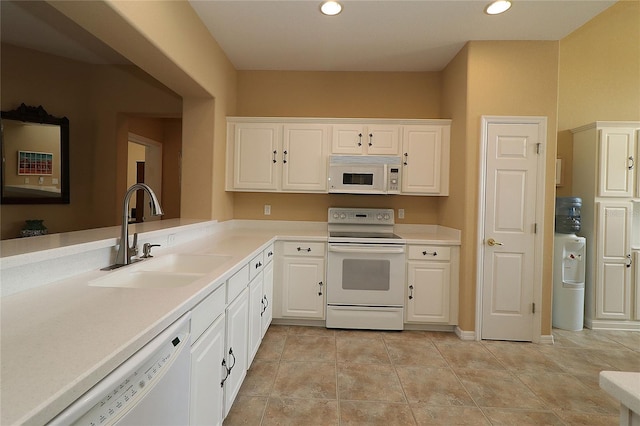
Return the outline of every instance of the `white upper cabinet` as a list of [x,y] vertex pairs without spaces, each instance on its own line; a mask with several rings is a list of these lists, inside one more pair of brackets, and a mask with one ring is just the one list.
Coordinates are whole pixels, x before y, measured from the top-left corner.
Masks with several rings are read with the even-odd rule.
[[431,195],[449,195],[449,137],[450,129],[449,125],[420,125],[418,126],[404,126],[402,137],[402,159],[403,163],[402,172],[402,194]]
[[401,119],[306,118],[227,117],[226,191],[314,193],[328,193],[328,155],[375,155],[400,157],[404,162],[401,175],[401,194],[436,196],[449,194],[449,140],[451,120]]
[[233,156],[232,168],[233,168],[232,187],[237,190],[277,190],[279,185],[278,164],[278,151],[281,145],[281,125],[268,123],[240,123],[228,126],[229,137],[233,140],[232,148]]
[[356,155],[360,154],[377,155],[398,155],[399,149],[400,126],[396,125],[374,124],[367,125],[355,123],[337,124],[333,125],[331,152],[333,154],[341,154]]
[[604,197],[634,197],[634,186],[636,151],[636,129],[632,128],[621,127],[619,128],[603,128],[599,130],[600,148],[600,164],[601,168],[599,186],[599,196]]
[[328,135],[327,126],[315,124],[284,124],[284,131],[282,157],[282,191],[289,191],[320,192],[327,191],[327,153]]
[[227,190],[242,191],[327,192],[328,126],[321,124],[286,124],[257,120],[253,122],[244,120],[236,122],[229,120],[227,127]]

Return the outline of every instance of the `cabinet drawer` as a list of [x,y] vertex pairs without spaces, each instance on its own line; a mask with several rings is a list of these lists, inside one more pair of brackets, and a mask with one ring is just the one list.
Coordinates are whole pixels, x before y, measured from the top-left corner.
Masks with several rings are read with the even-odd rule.
[[249,275],[250,265],[245,265],[244,267],[227,280],[227,303],[229,303],[235,299],[249,283]]
[[270,244],[263,252],[264,264],[266,265],[272,261],[275,253],[274,244]]
[[414,245],[413,245],[408,246],[409,259],[414,260],[450,260],[451,247],[445,246]]
[[263,252],[260,252],[259,254],[253,257],[249,264],[249,281],[253,280],[258,274],[262,271],[264,264]]
[[192,311],[191,324],[192,342],[195,342],[202,334],[214,321],[218,316],[224,312],[226,306],[225,293],[225,285],[221,285],[196,306]]
[[325,243],[321,242],[284,242],[284,255],[289,256],[312,256],[314,257],[325,256]]

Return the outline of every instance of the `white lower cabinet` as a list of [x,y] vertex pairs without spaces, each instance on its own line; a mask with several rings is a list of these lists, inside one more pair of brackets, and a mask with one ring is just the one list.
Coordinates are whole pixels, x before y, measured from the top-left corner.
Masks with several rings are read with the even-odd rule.
[[236,299],[227,306],[226,311],[226,334],[225,363],[228,373],[224,381],[224,412],[225,418],[228,413],[236,397],[246,375],[247,367],[248,335],[249,326],[248,322],[249,304],[249,291],[246,287]]
[[247,360],[247,367],[250,366],[260,345],[262,337],[262,312],[264,304],[263,299],[264,295],[263,288],[264,282],[263,275],[262,273],[252,280],[249,286],[249,320]]
[[221,314],[191,348],[191,374],[190,397],[190,425],[221,425],[224,418],[223,409],[223,380],[227,373],[226,367],[223,363],[225,350],[225,315]]
[[325,243],[311,242],[302,242],[284,242],[282,250],[283,256],[281,260],[282,270],[281,277],[281,293],[282,299],[281,316],[285,318],[290,317],[308,319],[325,319]]
[[262,333],[263,338],[272,321],[273,315],[273,294],[274,272],[274,262],[270,262],[265,265],[264,270],[263,292],[261,317]]
[[457,324],[458,286],[458,247],[418,245],[408,245],[408,252],[406,295],[405,323],[420,323]]

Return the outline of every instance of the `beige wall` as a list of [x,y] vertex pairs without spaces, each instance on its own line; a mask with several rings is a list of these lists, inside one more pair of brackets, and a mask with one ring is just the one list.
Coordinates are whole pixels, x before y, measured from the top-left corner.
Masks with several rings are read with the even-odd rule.
[[[543,335],[551,334],[551,295],[552,291],[553,235],[557,117],[558,65],[558,42],[536,41],[508,41],[504,42],[469,42],[467,106],[467,161],[465,171],[467,175],[466,200],[468,207],[467,223],[463,231],[463,244],[475,244],[477,231],[480,128],[482,115],[528,116],[547,116],[547,144],[544,153],[546,160],[545,204],[544,215],[544,234],[542,330]],[[470,313],[475,311],[475,278],[471,272],[471,279],[462,283],[460,312]],[[473,253],[461,266],[462,270],[475,271],[477,253]],[[467,330],[475,323],[465,313],[461,318],[461,328]]]
[[[237,112],[239,116],[314,117],[421,118],[441,118],[440,113],[441,90],[440,73],[331,72],[239,71],[238,76]],[[362,206],[405,209],[405,219],[398,219],[397,223],[413,223],[436,224],[438,215],[438,206],[441,201],[439,197],[367,196],[312,194],[299,195],[289,194],[234,193],[234,217],[246,219],[293,220],[326,221],[328,206]],[[263,216],[264,204],[272,205],[272,215]]]
[[182,172],[181,217],[225,220],[233,217],[233,196],[224,192],[224,180],[226,127],[225,120],[226,116],[235,114],[236,84],[236,71],[222,50],[186,0],[172,1],[151,0],[134,2],[105,0],[86,2],[55,1],[47,2],[172,90],[183,98]]
[[50,115],[68,117],[70,126],[70,204],[50,205],[1,205],[1,239],[16,237],[26,218],[41,218],[51,233],[115,225],[120,221],[121,196],[126,188],[126,160],[122,163],[122,171],[117,171],[117,146],[121,145],[124,150],[120,155],[126,159],[127,151],[128,127],[124,126],[124,140],[118,143],[117,130],[118,114],[124,111],[130,114],[151,114],[157,116],[177,116],[181,114],[182,102],[179,97],[135,67],[123,66],[92,65],[13,46],[3,44],[1,50],[1,110],[11,110],[23,103],[34,106],[42,105]]
[[558,125],[558,154],[564,161],[564,175],[566,184],[557,190],[559,196],[571,196],[572,150],[572,139],[570,129],[595,121],[640,121],[640,0],[618,2],[560,41]]

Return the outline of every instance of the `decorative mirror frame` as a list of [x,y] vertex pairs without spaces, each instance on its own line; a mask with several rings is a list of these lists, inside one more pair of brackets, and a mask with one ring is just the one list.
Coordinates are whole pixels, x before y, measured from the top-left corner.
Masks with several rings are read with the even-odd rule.
[[1,119],[6,119],[32,123],[56,125],[60,127],[60,165],[61,193],[59,197],[12,197],[6,196],[5,185],[6,162],[4,136],[4,128],[0,134],[0,143],[2,150],[2,171],[0,180],[1,184],[1,191],[0,204],[70,204],[69,157],[69,120],[65,117],[56,117],[49,115],[42,106],[35,107],[25,105],[23,102],[17,109],[9,111],[0,111]]

